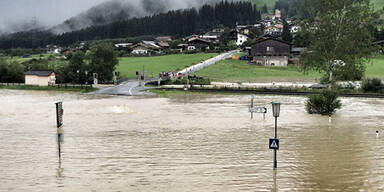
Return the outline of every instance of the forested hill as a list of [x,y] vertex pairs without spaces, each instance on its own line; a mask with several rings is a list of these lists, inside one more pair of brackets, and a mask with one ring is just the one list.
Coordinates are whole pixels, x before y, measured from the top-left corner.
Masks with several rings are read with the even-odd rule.
[[141,18],[136,18],[100,26],[94,26],[81,30],[62,34],[57,36],[46,32],[38,32],[32,34],[28,32],[17,33],[5,38],[0,39],[0,48],[7,49],[14,47],[35,48],[44,46],[51,43],[63,46],[69,45],[79,41],[83,41],[103,39],[120,38],[132,37],[146,35],[164,35],[183,36],[206,31],[219,26],[229,27],[231,28],[235,26],[236,22],[243,24],[252,24],[261,19],[260,13],[256,6],[250,2],[242,2],[244,1],[232,2],[223,1],[215,5],[205,5],[198,9],[194,8],[172,11],[167,12]]
[[[105,39],[124,38],[148,35],[154,36],[159,35],[170,35],[180,37],[192,34],[205,32],[216,27],[227,27],[232,28],[237,22],[241,24],[253,24],[261,18],[260,13],[266,9],[270,12],[275,8],[280,9],[283,17],[297,17],[299,12],[300,0],[252,0],[248,1],[239,1],[231,2],[223,1],[214,5],[203,5],[202,7],[171,11],[141,18],[136,18],[120,21],[105,25],[88,27],[88,28],[59,35],[55,35],[49,31],[37,31],[21,32],[2,37],[0,37],[0,49],[23,48],[33,48],[44,47],[49,44],[54,44],[62,46],[67,46],[80,41],[84,41]],[[377,10],[382,10],[376,7],[384,5],[384,0],[370,0]]]

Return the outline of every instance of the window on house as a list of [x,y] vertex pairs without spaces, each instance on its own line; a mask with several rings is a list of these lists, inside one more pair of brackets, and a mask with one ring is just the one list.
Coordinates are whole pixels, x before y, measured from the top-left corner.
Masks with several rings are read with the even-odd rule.
[[274,47],[271,47],[267,46],[266,51],[269,52],[273,52],[274,51]]

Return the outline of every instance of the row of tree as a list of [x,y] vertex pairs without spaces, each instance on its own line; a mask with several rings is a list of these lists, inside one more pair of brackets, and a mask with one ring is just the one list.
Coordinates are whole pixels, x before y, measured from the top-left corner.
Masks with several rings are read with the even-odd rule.
[[57,78],[57,83],[78,83],[91,82],[93,73],[97,73],[100,82],[107,82],[112,80],[113,74],[118,63],[117,54],[114,50],[111,44],[102,43],[92,46],[90,50],[85,53],[81,51],[78,51],[70,55],[67,60],[58,59],[53,56],[46,58],[34,59],[21,63],[17,62],[16,60],[8,59],[5,57],[0,58],[0,82],[5,83],[15,82],[16,83],[24,83],[24,72],[31,70],[31,71],[38,70],[50,70],[55,71]]

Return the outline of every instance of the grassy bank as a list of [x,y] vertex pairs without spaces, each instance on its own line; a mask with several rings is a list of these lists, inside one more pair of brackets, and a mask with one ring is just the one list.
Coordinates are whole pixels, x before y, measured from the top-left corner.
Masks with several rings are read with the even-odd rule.
[[[182,89],[166,88],[162,88],[158,89],[153,89],[149,91],[156,93],[159,97],[169,98],[174,95],[207,95],[211,94],[218,95],[247,95],[251,94],[266,95],[275,95],[296,96],[305,96],[313,94],[317,94],[321,93],[322,89],[297,88],[239,88],[241,89],[235,88],[193,88],[186,92]],[[357,89],[338,89],[339,93],[341,97],[349,97],[372,98],[384,98],[384,94],[382,93],[363,92],[361,89],[355,90]]]
[[300,69],[296,67],[268,67],[248,65],[247,61],[243,61],[228,59],[206,68],[196,73],[199,76],[210,78],[213,81],[243,82],[259,82],[282,81],[312,81],[321,78],[321,74],[317,72],[310,72],[306,74],[300,71]]
[[157,77],[159,73],[164,71],[169,72],[175,70],[180,70],[186,68],[190,66],[218,55],[217,53],[200,53],[198,54],[189,54],[167,55],[163,56],[143,57],[127,57],[119,58],[119,64],[117,67],[117,71],[120,71],[122,76],[129,77],[127,78],[132,78],[136,77],[135,71],[142,71],[144,65],[145,71],[147,76],[151,77],[152,75]]
[[58,87],[58,86],[53,87],[41,86],[23,85],[0,85],[0,89],[4,89],[21,90],[28,90],[47,91],[53,91],[72,92],[78,92],[85,93],[92,92],[97,90],[96,88],[86,87],[88,88],[82,87],[84,88],[78,87],[65,86],[63,85]]
[[[269,67],[249,65],[247,61],[243,61],[228,59],[206,68],[196,73],[199,76],[210,78],[213,81],[241,82],[256,82],[287,81],[317,81],[323,77],[321,73],[314,71],[303,73],[299,68],[294,66],[288,67]],[[384,79],[384,55],[380,55],[373,58],[369,64],[368,62],[365,77],[376,77]]]
[[384,79],[384,55],[379,55],[381,56],[377,56],[373,58],[372,58],[371,62],[367,64],[366,74],[366,77],[370,77],[370,78],[374,77],[378,77],[379,78]]

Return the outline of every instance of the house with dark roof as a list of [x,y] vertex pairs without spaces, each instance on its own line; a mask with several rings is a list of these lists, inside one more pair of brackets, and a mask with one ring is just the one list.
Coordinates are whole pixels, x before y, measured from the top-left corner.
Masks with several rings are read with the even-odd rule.
[[47,86],[51,86],[55,85],[56,78],[55,76],[56,74],[52,71],[28,71],[24,73],[25,77],[25,84],[28,85]]
[[211,45],[211,42],[207,40],[199,38],[195,39],[194,39],[188,42],[188,50],[198,50],[203,51],[208,50],[210,45]]
[[248,52],[248,58],[250,59],[250,63],[252,64],[266,66],[287,66],[290,57],[291,51],[291,44],[284,41],[278,39],[261,37],[262,38],[255,39],[252,43],[250,48]]
[[378,46],[379,50],[380,53],[384,53],[384,40],[378,40],[380,41],[375,41],[373,44],[377,46]]

